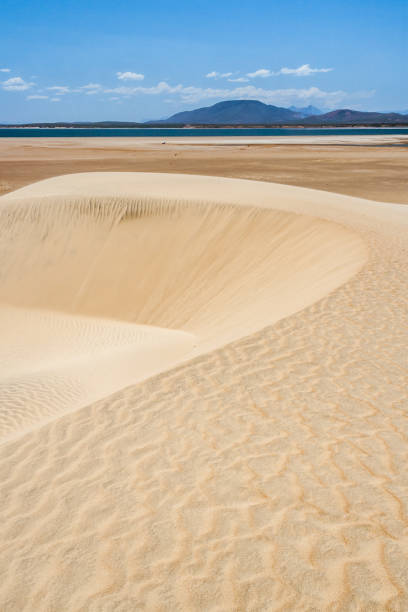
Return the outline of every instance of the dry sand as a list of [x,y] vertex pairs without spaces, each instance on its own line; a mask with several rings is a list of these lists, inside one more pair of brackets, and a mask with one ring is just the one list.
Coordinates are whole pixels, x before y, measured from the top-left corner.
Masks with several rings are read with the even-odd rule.
[[[315,138],[291,137],[290,144],[282,144],[281,140],[273,140],[273,144],[250,144],[254,139],[246,139],[244,144],[226,144],[224,139],[218,144],[208,144],[208,138],[197,139],[198,144],[191,144],[190,139],[167,139],[164,146],[158,138],[0,138],[0,195],[42,179],[65,174],[102,171],[157,172],[218,176],[256,180],[306,187],[360,197],[378,201],[406,203],[408,188],[408,147],[385,145],[389,137],[376,137],[374,143],[382,146],[362,145],[361,137],[343,137],[351,146],[337,146],[335,137],[324,137],[318,145]],[[401,140],[407,145],[408,138],[394,135],[394,141]],[[305,144],[292,144],[300,140]]]
[[408,539],[407,300],[408,207],[325,192],[255,181],[180,175],[119,172],[69,175],[38,182],[0,198],[0,315],[1,553],[0,610],[150,611],[389,610],[400,612],[408,609]]

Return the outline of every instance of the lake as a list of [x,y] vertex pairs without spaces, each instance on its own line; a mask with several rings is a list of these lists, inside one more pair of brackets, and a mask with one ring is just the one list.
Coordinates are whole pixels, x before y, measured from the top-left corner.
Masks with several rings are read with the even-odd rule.
[[408,135],[408,128],[0,128],[0,137],[102,137],[127,137],[131,138],[144,137],[170,138],[175,137],[190,137],[213,136],[217,137],[252,136],[322,136],[329,135],[333,136],[354,135]]

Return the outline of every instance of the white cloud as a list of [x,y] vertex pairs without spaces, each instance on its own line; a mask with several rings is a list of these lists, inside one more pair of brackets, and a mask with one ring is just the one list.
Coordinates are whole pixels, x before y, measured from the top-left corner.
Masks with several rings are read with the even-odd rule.
[[311,68],[309,64],[305,64],[295,69],[284,67],[279,70],[277,74],[300,76],[308,76],[315,73],[324,73],[329,72],[333,70],[333,68]]
[[215,78],[213,79],[222,78],[227,78],[233,75],[233,72],[220,73],[216,71],[213,71],[205,75],[207,79],[208,78]]
[[138,86],[134,87],[125,86],[103,90],[107,93],[123,96],[172,94],[178,96],[183,102],[192,103],[208,99],[257,99],[266,103],[285,106],[298,103],[307,104],[315,102],[325,106],[333,106],[350,96],[342,90],[328,92],[315,87],[304,89],[291,88],[285,89],[266,89],[249,85],[232,88],[205,88],[180,85],[172,86],[165,82],[161,82],[151,87]]
[[214,89],[210,88],[204,89],[192,87],[184,87],[180,93],[182,100],[189,102],[194,102],[199,100],[211,98],[226,99],[255,99],[260,100],[266,103],[283,106],[295,103],[303,103],[308,104],[314,101],[327,106],[335,105],[347,97],[346,92],[340,90],[338,91],[327,92],[315,87],[311,87],[306,89],[264,89],[250,85],[229,89]]
[[250,73],[246,73],[249,78],[257,78],[259,77],[264,78],[272,76],[274,73],[272,72],[268,69],[259,69],[254,72]]
[[115,87],[117,88],[104,89],[105,93],[110,93],[124,95],[134,95],[139,93],[149,95],[157,95],[163,93],[177,93],[182,91],[183,85],[171,86],[165,82],[160,82],[156,85],[151,87],[137,86],[133,87],[125,86]]
[[34,85],[34,83],[25,81],[20,77],[13,77],[3,82],[2,85],[3,89],[7,91],[23,91],[28,89]]
[[[316,87],[300,88],[272,89],[260,87],[248,83],[250,78],[263,77],[277,74],[263,68],[243,76],[238,73],[208,73],[207,77],[216,79],[224,78],[225,87],[198,87],[191,85],[186,86],[182,84],[172,85],[164,81],[148,87],[140,84],[123,83],[116,87],[106,88],[101,84],[91,82],[76,88],[56,85],[47,87],[26,97],[30,100],[49,98],[50,102],[59,102],[64,94],[77,93],[89,95],[102,94],[110,94],[109,100],[118,101],[140,95],[154,96],[161,95],[168,101],[172,99],[177,103],[183,102],[189,104],[193,104],[202,100],[208,100],[255,99],[271,104],[281,106],[318,104],[323,107],[334,107],[341,103],[372,96],[373,92],[360,92],[348,93],[342,90],[330,91],[325,91]],[[3,88],[14,90],[28,89],[35,83],[27,83],[20,77],[13,77],[2,83]],[[281,71],[289,71],[289,74],[306,73],[312,71],[329,71],[329,68],[315,69],[306,64],[297,69],[282,68],[278,73],[287,74]],[[142,74],[137,78],[127,76],[135,73],[118,73],[120,80],[141,80]],[[229,87],[226,81],[237,85]],[[46,95],[50,91],[50,97]]]
[[226,78],[231,82],[246,82],[250,79],[261,78],[266,78],[274,76],[283,75],[304,76],[308,76],[315,73],[321,73],[333,70],[332,68],[311,68],[309,64],[305,64],[297,68],[292,69],[290,68],[284,67],[277,71],[273,71],[265,68],[261,68],[253,72],[249,72],[244,76],[232,78],[234,74],[233,72],[223,73],[213,71],[207,74],[205,78],[217,79]]
[[47,90],[53,91],[58,95],[63,95],[70,92],[71,91],[69,87],[65,86],[49,86],[51,87],[47,87]]
[[121,80],[144,80],[144,75],[139,73],[129,72],[117,72],[116,74],[118,79]]
[[301,77],[302,76],[309,76],[316,73],[324,73],[329,72],[333,70],[333,68],[312,68],[309,64],[305,64],[297,68],[290,68],[284,67],[276,71],[272,71],[268,69],[259,69],[254,72],[247,73],[247,77],[252,78],[265,78],[274,76],[285,75],[289,75]]
[[2,68],[1,67],[0,72],[7,73],[11,72],[11,69],[7,68]]
[[90,83],[86,85],[85,85],[79,88],[82,90],[91,90],[100,89],[101,87],[101,85],[96,83]]
[[230,82],[248,82],[249,80],[248,78],[244,77],[240,77],[236,78],[228,78],[227,80]]
[[89,83],[89,84],[81,86],[77,88],[71,88],[68,86],[50,86],[45,89],[54,92],[58,96],[62,96],[69,93],[84,93],[87,95],[93,95],[102,91],[102,85],[97,83]]
[[[362,90],[354,92],[353,92],[347,96],[349,100],[360,99],[367,99],[373,97],[376,93],[376,89],[371,89],[373,90]],[[353,103],[353,107],[354,109],[354,105]]]

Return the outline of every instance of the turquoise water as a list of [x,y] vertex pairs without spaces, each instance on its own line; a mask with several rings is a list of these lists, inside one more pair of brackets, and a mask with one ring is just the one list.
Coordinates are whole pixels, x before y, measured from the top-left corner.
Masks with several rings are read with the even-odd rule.
[[314,128],[299,129],[281,128],[165,128],[0,128],[0,137],[105,137],[156,137],[161,138],[184,137],[216,136],[220,137],[253,136],[295,136],[304,135],[315,136],[330,135],[334,136],[349,135],[403,135],[408,136],[408,128],[324,128],[320,129]]

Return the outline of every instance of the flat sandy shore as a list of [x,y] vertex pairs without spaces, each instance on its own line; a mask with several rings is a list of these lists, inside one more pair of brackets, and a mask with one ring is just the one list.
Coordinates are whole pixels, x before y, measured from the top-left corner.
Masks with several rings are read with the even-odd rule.
[[350,145],[338,144],[340,137],[293,137],[287,145],[288,139],[276,138],[272,144],[253,144],[257,140],[249,137],[244,144],[227,144],[231,139],[214,144],[214,139],[197,139],[197,144],[193,144],[191,138],[162,140],[150,138],[0,138],[0,194],[52,176],[81,172],[110,171],[181,173],[242,178],[300,186],[340,193],[380,201],[406,203],[408,186],[408,147],[386,146],[389,141],[408,144],[408,138],[392,135],[377,137],[366,136],[352,137],[342,137],[341,141]]
[[348,147],[313,145],[237,146],[127,145],[52,142],[39,144],[31,142],[0,143],[0,175],[5,195],[0,198],[0,512],[0,609],[9,612],[109,611],[212,612],[314,611],[404,611],[408,609],[408,430],[407,356],[408,216],[406,185],[407,151],[402,148]]

